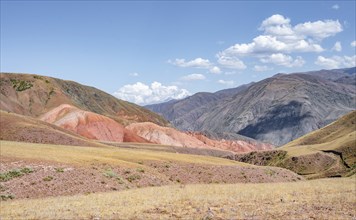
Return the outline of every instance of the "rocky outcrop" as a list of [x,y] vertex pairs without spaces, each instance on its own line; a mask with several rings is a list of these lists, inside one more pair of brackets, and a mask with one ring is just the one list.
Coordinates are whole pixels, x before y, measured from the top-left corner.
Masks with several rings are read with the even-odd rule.
[[78,134],[82,136],[87,138],[92,139],[103,141],[122,142],[136,142],[147,143],[148,141],[134,134],[130,131],[126,129],[122,125],[111,119],[102,115],[82,110],[67,104],[63,104],[53,109],[40,117],[41,120],[55,125]]
[[201,133],[191,132],[181,132],[173,128],[166,127],[162,127],[148,122],[143,123],[135,123],[130,125],[125,128],[144,138],[154,143],[165,145],[170,145],[175,146],[195,148],[218,149],[227,151],[238,152],[246,152],[258,150],[264,150],[273,149],[273,146],[269,144],[260,143],[256,141],[233,140],[215,139],[211,139]]

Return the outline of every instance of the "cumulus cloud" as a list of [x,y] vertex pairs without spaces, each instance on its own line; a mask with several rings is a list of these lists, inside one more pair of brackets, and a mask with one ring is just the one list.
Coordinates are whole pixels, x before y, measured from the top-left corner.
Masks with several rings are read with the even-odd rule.
[[353,47],[356,47],[356,41],[352,41],[350,45]]
[[196,59],[188,61],[187,61],[184,59],[175,59],[174,61],[168,60],[168,63],[170,63],[177,66],[182,67],[187,67],[202,68],[209,69],[212,65],[208,59],[198,58],[196,58]]
[[340,42],[338,41],[337,41],[332,48],[333,51],[337,51],[338,52],[342,51],[342,47]]
[[340,8],[338,4],[336,4],[332,6],[332,9],[337,10]]
[[227,56],[223,53],[221,53],[217,55],[218,61],[219,64],[226,68],[235,69],[246,69],[246,65],[239,59],[237,57]]
[[254,71],[258,72],[262,72],[274,69],[272,68],[271,68],[265,65],[255,65],[253,69]]
[[205,78],[206,77],[202,74],[191,74],[189,75],[183,76],[181,79],[185,81],[201,80],[204,80]]
[[218,83],[228,86],[233,86],[235,82],[232,80],[230,80],[226,81],[221,79],[217,81],[219,82]]
[[335,56],[327,58],[327,57],[322,56],[318,56],[316,61],[314,63],[325,68],[329,69],[333,69],[345,67],[352,67],[356,66],[356,55],[352,56]]
[[260,61],[263,63],[270,63],[281,66],[290,67],[298,67],[303,66],[305,62],[302,57],[299,56],[294,59],[291,56],[280,53],[275,53],[277,54],[272,54],[269,56],[261,58]]
[[208,70],[210,71],[208,72],[215,74],[220,74],[221,72],[220,68],[216,66],[214,66]]
[[321,20],[314,22],[306,22],[302,24],[299,24],[294,27],[294,30],[299,34],[303,34],[303,35],[312,37],[320,40],[328,37],[333,36],[343,30],[342,26],[338,20],[334,21],[335,20],[330,20],[320,21]]
[[290,23],[290,19],[288,18],[284,18],[284,16],[277,14],[276,14],[266,19],[262,22],[261,27],[265,27],[273,25],[285,25]]
[[334,35],[342,31],[342,27],[339,21],[330,20],[311,22],[307,22],[295,25],[294,28],[290,23],[290,19],[278,14],[277,15],[273,15],[263,21],[259,29],[260,31],[264,31],[264,34],[256,37],[249,43],[236,44],[228,48],[221,53],[227,56],[260,56],[265,54],[278,53],[309,52],[321,52],[324,50],[321,45],[318,44],[314,41],[323,39]]
[[176,86],[165,86],[158,82],[153,82],[150,86],[140,82],[136,82],[138,83],[125,85],[112,95],[118,98],[141,105],[145,105],[149,104],[158,103],[173,99],[181,99],[187,97],[191,93],[184,89],[181,89]]

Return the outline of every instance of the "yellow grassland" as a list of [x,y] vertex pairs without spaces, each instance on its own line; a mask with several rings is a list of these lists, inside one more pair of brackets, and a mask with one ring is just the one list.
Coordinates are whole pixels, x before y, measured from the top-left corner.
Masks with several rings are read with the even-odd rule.
[[147,160],[162,161],[172,161],[189,163],[193,163],[217,165],[228,165],[251,166],[246,164],[230,160],[215,157],[183,154],[164,152],[157,152],[139,149],[124,149],[116,147],[110,147],[110,146],[102,148],[58,145],[40,144],[18,142],[0,141],[0,150],[1,156],[29,159],[49,161],[82,165],[89,165],[93,163],[105,163],[124,166],[142,166],[138,164],[138,162]]
[[1,209],[0,214],[2,219],[181,219],[300,219],[356,219],[356,185],[355,176],[350,178],[324,179],[298,182],[280,183],[238,184],[219,184],[153,187],[116,192],[71,196],[67,196],[39,199],[30,199],[1,202]]

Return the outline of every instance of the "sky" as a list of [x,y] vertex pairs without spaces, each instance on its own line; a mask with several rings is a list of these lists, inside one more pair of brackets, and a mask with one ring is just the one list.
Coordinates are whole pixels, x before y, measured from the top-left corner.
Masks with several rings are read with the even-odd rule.
[[213,92],[264,79],[279,73],[289,73],[323,69],[354,67],[356,62],[355,19],[355,1],[163,1],[1,1],[1,72],[30,73],[71,80],[103,90],[119,98],[141,105],[163,102],[172,99],[180,99],[198,92]]

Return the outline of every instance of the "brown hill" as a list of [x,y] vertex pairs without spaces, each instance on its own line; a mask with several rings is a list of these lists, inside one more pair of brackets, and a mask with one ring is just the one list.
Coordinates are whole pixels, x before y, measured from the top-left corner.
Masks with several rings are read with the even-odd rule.
[[138,135],[154,143],[166,145],[178,146],[183,147],[199,148],[214,149],[218,149],[236,152],[247,152],[255,150],[262,150],[273,149],[272,145],[267,144],[263,144],[255,145],[252,143],[240,140],[233,141],[231,140],[214,140],[207,137],[202,134],[196,133],[185,132],[181,132],[175,129],[167,127],[162,127],[152,123],[147,122],[143,123],[134,123],[126,127],[128,129],[132,131]]
[[168,125],[168,122],[159,115],[137,105],[124,101],[118,99],[104,92],[93,87],[86,86],[75,82],[37,75],[27,74],[0,73],[0,109],[3,110],[33,117],[37,117],[62,104],[68,104],[79,108],[88,111],[107,116],[122,124],[129,124],[133,122],[142,122],[149,121],[161,125]]
[[136,135],[130,131],[126,129],[122,125],[110,118],[94,113],[82,110],[67,104],[63,104],[53,109],[40,117],[40,120],[50,123],[68,130],[90,139],[98,140],[102,141],[121,142],[133,142],[148,143],[148,141]]
[[270,166],[277,166],[289,169],[299,174],[304,175],[308,178],[339,177],[352,175],[356,173],[356,111],[353,111],[327,126],[301,137],[283,146],[277,150],[260,152],[252,152],[245,154],[238,154],[234,156],[228,156],[228,158],[243,162],[259,165]]
[[102,147],[102,144],[91,141],[76,134],[56,126],[33,118],[26,116],[19,115],[14,113],[8,113],[0,110],[0,140],[16,141],[21,142],[39,143],[46,144],[66,145],[87,146]]

